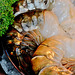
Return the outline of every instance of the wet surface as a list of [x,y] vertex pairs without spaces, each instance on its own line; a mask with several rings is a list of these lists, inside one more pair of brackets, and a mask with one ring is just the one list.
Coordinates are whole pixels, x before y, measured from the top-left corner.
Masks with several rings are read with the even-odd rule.
[[20,74],[14,67],[11,63],[6,55],[3,50],[5,49],[4,46],[3,42],[4,42],[3,38],[5,37],[0,37],[0,75],[18,75],[16,74],[20,75]]

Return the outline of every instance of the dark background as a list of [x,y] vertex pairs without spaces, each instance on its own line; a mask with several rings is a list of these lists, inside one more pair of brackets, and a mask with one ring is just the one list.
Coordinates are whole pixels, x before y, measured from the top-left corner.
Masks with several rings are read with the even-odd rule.
[[[3,54],[3,46],[2,45],[3,39],[2,38],[4,37],[0,37],[0,60],[1,62],[1,57]],[[0,64],[0,75],[6,75],[1,66]]]

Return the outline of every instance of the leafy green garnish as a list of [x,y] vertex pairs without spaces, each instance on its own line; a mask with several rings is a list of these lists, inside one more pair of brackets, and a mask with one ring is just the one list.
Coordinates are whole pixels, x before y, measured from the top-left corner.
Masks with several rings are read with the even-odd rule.
[[12,25],[14,21],[14,17],[13,12],[12,4],[16,2],[17,1],[19,0],[0,0],[0,36],[2,36],[6,31],[7,30],[8,30],[9,25]]

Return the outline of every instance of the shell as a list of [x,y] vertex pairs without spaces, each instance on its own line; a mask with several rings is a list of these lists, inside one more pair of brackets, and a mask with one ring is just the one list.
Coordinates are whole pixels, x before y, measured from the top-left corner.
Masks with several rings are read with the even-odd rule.
[[75,74],[75,59],[71,58],[63,58],[61,62],[62,62],[62,63],[65,67],[66,68],[73,72],[73,75]]
[[20,15],[16,17],[15,16],[15,21],[13,27],[19,31],[21,34],[21,32],[30,31],[37,29],[41,23],[42,24],[44,22],[43,15],[44,11],[38,10],[40,11],[37,10],[35,11],[30,11],[26,13]]
[[[35,52],[34,52],[32,60],[31,58],[32,68],[36,75],[48,75],[46,74],[51,75],[49,74],[54,75],[54,74],[57,75],[70,75],[74,73],[73,71],[67,68],[64,67],[67,65],[64,66],[63,67],[61,62],[63,58],[64,54],[63,50],[61,50],[63,49],[59,47],[64,45],[60,42],[54,39],[50,38],[49,38],[47,39],[42,43],[40,45]],[[73,66],[72,69],[75,69],[73,67],[75,66]],[[74,63],[72,62],[74,65],[75,61]]]
[[19,16],[18,15],[32,10],[39,10],[39,9],[43,10],[48,8],[49,6],[50,1],[48,0],[20,0],[19,2],[15,4],[14,9],[15,12],[14,13],[15,16]]
[[71,72],[67,70],[63,67],[55,66],[48,66],[50,67],[46,67],[42,69],[39,73],[39,75],[70,75]]
[[7,47],[7,51],[10,56],[10,57],[15,64],[16,66],[17,64],[17,66],[21,71],[25,72],[30,71],[29,68],[31,64],[30,63],[31,58],[36,49],[43,40],[44,40],[42,36],[38,30],[34,30],[21,33],[20,34],[17,30],[13,29],[7,34],[7,40],[8,44]]
[[[19,69],[21,69],[19,70],[23,72],[27,75],[31,74],[30,73],[30,70],[32,73],[31,66],[30,68],[31,64],[30,61],[32,57],[32,56],[36,49],[39,45],[40,43],[44,41],[44,39],[40,32],[38,28],[39,26],[43,21],[43,11],[30,11],[30,12],[19,15],[16,17],[15,16],[15,21],[13,25],[12,30],[7,33],[7,38],[6,38],[8,43],[7,46],[7,52],[10,56],[11,59],[15,64],[18,68]],[[29,71],[29,74],[28,73]]]

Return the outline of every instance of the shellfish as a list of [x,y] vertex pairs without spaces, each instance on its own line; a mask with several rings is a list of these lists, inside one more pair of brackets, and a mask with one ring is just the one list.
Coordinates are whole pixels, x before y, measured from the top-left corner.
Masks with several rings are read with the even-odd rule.
[[42,10],[47,9],[49,6],[50,0],[19,0],[19,2],[15,4],[14,13],[15,17],[16,16],[23,13],[33,10],[40,10],[38,9]]
[[31,63],[30,61],[32,57],[32,56],[36,49],[39,45],[44,39],[40,32],[38,28],[39,26],[43,21],[43,11],[38,11],[39,10],[35,11],[31,11],[23,14],[21,14],[16,17],[15,18],[14,24],[12,28],[13,29],[8,32],[6,37],[7,41],[8,45],[7,43],[7,47],[6,50],[7,48],[7,53],[8,53],[11,59],[15,64],[19,70],[23,72],[27,75],[29,75],[31,70],[31,66],[30,68]]
[[[57,37],[53,36],[54,37],[46,39],[43,43],[40,44],[40,45],[36,50],[33,55],[33,56],[32,60],[31,58],[32,68],[35,73],[35,74],[42,75],[51,75],[49,74],[54,75],[54,74],[57,75],[72,75],[73,74],[74,75],[75,73],[75,54],[72,54],[72,52],[70,56],[69,52],[65,47],[67,43],[63,42],[66,44],[64,45],[61,39],[57,38],[58,36]],[[69,43],[68,40],[67,42]],[[69,58],[68,56],[69,54]]]
[[[33,72],[34,71],[36,75],[39,71],[39,75],[55,74],[60,75],[69,75],[73,74],[75,70],[73,69],[75,68],[74,66],[75,64],[74,59],[71,64],[70,62],[72,59],[69,59],[67,63],[66,59],[70,58],[69,55],[73,54],[70,52],[69,54],[69,50],[71,49],[64,49],[65,45],[65,39],[63,42],[63,39],[59,38],[58,35],[59,35],[67,36],[60,25],[58,24],[60,23],[58,19],[58,14],[57,16],[53,13],[53,9],[52,11],[45,10],[43,10],[48,8],[50,4],[50,2],[54,3],[53,0],[21,0],[15,5],[14,9],[15,21],[11,31],[7,34],[8,43],[7,47],[7,55],[8,53],[10,57],[15,64],[20,71],[20,72],[24,72],[26,75],[30,75],[31,73],[35,74]],[[72,45],[69,45],[65,47],[67,48]],[[56,38],[54,35],[56,35],[58,36]],[[55,37],[50,38],[52,36],[54,36]],[[32,67],[32,69],[31,70],[31,65]],[[73,50],[72,50],[73,52],[75,51]],[[65,57],[65,58],[62,57],[66,56]],[[73,55],[74,57],[74,52]],[[70,65],[72,64],[73,66]],[[47,39],[48,37],[49,39]],[[68,44],[67,42],[66,44]],[[30,7],[31,6],[33,7]],[[46,39],[48,40],[45,40]]]

